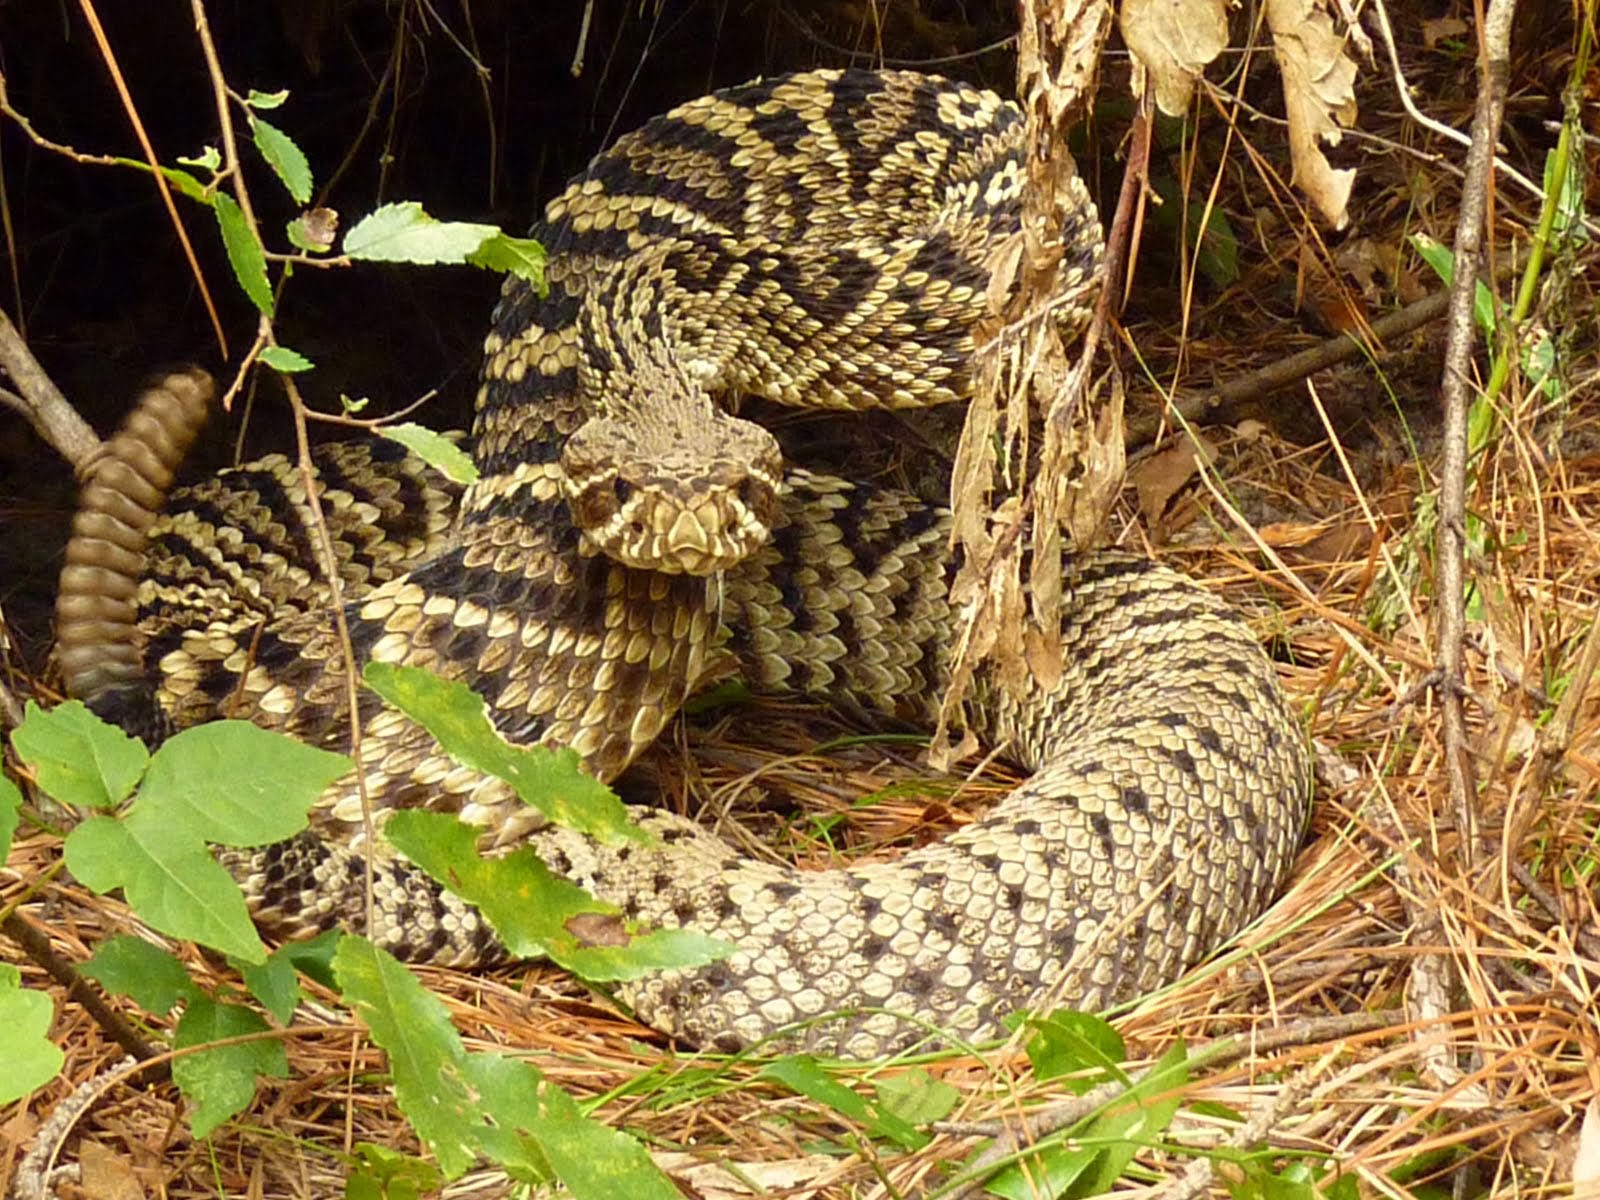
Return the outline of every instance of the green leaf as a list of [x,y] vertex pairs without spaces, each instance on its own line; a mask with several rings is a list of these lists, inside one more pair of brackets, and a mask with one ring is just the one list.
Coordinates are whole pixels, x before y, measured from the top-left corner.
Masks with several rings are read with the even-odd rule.
[[885,1136],[906,1150],[917,1150],[928,1144],[929,1137],[919,1132],[903,1119],[868,1102],[856,1092],[829,1076],[811,1056],[793,1055],[773,1061],[762,1069],[759,1077],[779,1082],[793,1091],[826,1106],[865,1128],[872,1137]]
[[430,1193],[439,1190],[445,1181],[443,1176],[433,1165],[413,1156],[371,1143],[359,1142],[354,1148],[360,1163],[347,1180],[344,1200],[417,1200],[425,1191]]
[[313,180],[309,163],[304,153],[287,134],[263,119],[252,116],[250,122],[254,142],[263,159],[270,165],[297,204],[305,205],[311,197]]
[[5,1070],[0,1073],[0,1105],[8,1105],[56,1078],[64,1066],[64,1053],[47,1037],[53,1016],[53,1005],[47,994],[22,988],[20,970],[9,963],[0,962],[0,1031],[0,1061],[5,1062]]
[[283,956],[298,970],[325,987],[336,989],[337,985],[334,977],[332,963],[339,943],[345,934],[337,928],[330,928],[310,939],[291,941],[274,953]]
[[116,935],[101,944],[81,970],[83,974],[98,981],[110,992],[131,997],[146,1012],[159,1015],[169,1013],[180,1000],[193,1000],[203,995],[183,966],[172,954],[140,938],[127,935]]
[[[1423,234],[1412,234],[1410,240],[1413,247],[1447,287],[1453,283],[1454,263],[1454,253],[1452,249]],[[1494,335],[1498,323],[1498,309],[1492,294],[1482,281],[1478,281],[1475,286],[1473,310],[1475,322],[1486,337]]]
[[617,908],[597,900],[576,885],[554,874],[530,847],[488,860],[477,855],[476,844],[481,831],[450,815],[412,809],[394,812],[384,829],[392,844],[433,878],[479,909],[512,954],[524,957],[544,956],[591,982],[625,980],[658,970],[699,966],[731,954],[734,946],[692,931],[667,929],[644,932],[636,922],[624,920]]
[[36,772],[41,788],[56,801],[81,809],[110,809],[121,803],[132,791],[150,759],[142,743],[100,719],[76,699],[45,711],[29,700],[23,723],[12,733],[12,743],[19,756]]
[[3,865],[8,857],[14,834],[19,822],[19,812],[23,799],[20,789],[7,777],[0,775],[0,865]]
[[271,110],[280,107],[287,101],[291,93],[286,89],[271,93],[264,93],[251,88],[246,97],[245,102],[249,107],[258,110]]
[[263,846],[285,839],[306,828],[308,810],[328,785],[352,768],[348,757],[312,747],[239,719],[210,722],[182,731],[164,743],[153,758],[129,818],[148,812],[163,823],[180,827],[196,839],[237,847]]
[[79,824],[65,839],[66,865],[80,881],[99,893],[122,888],[129,903],[146,923],[169,936],[197,941],[248,962],[263,962],[267,954],[252,924],[240,889],[191,832],[135,812],[122,821],[96,816]]
[[208,145],[197,156],[177,156],[176,161],[183,164],[197,167],[215,173],[221,164],[221,155],[215,146]]
[[468,254],[467,261],[472,265],[498,272],[511,274],[526,281],[542,294],[545,288],[544,274],[546,259],[545,248],[534,239],[513,237],[497,230],[495,234],[487,239],[474,251]]
[[985,1193],[1007,1200],[1052,1200],[1065,1195],[1093,1164],[1102,1151],[1099,1147],[1055,1143],[1030,1155],[1021,1163],[1008,1166],[985,1183]]
[[427,729],[454,760],[467,767],[509,782],[522,800],[556,822],[591,835],[608,844],[648,842],[648,837],[628,820],[625,807],[610,790],[580,769],[578,755],[570,749],[553,750],[540,746],[519,749],[504,741],[489,721],[484,699],[462,682],[444,680],[423,669],[380,662],[368,662],[362,677],[380,696]]
[[251,995],[282,1025],[289,1024],[301,998],[294,959],[284,947],[270,954],[264,964],[256,965],[245,962],[235,963]]
[[913,1126],[922,1126],[948,1117],[960,1099],[960,1092],[948,1083],[935,1078],[923,1068],[916,1068],[896,1074],[876,1078],[873,1083],[880,1109]]
[[1034,1031],[1025,1048],[1038,1080],[1042,1082],[1090,1071],[1097,1073],[1095,1077],[1068,1081],[1068,1086],[1080,1094],[1102,1080],[1106,1072],[1115,1078],[1127,1078],[1121,1067],[1126,1058],[1125,1044],[1113,1026],[1099,1017],[1067,1010],[1056,1010],[1043,1017],[1029,1017],[1024,1022]]
[[485,1130],[484,1147],[493,1154],[507,1139],[493,1136],[503,1130],[523,1134],[531,1146],[514,1159],[510,1153],[495,1157],[525,1183],[554,1174],[577,1200],[682,1200],[682,1194],[651,1160],[643,1147],[634,1138],[583,1115],[571,1098],[546,1081],[528,1064],[498,1055],[480,1054],[468,1056],[467,1075],[494,1121],[494,1129]]
[[471,458],[456,441],[423,426],[413,423],[403,423],[381,428],[378,432],[402,445],[454,482],[465,484],[474,482],[478,477],[477,469]]
[[444,263],[463,264],[489,240],[500,232],[494,225],[439,221],[427,214],[418,202],[402,202],[383,206],[359,221],[344,236],[344,253],[356,260],[402,262],[427,265]]
[[1175,1043],[1126,1095],[1110,1104],[1107,1112],[1096,1118],[1083,1135],[1085,1141],[1105,1141],[1109,1143],[1090,1173],[1071,1192],[1078,1197],[1098,1196],[1110,1192],[1140,1149],[1151,1145],[1166,1132],[1183,1101],[1181,1088],[1190,1079],[1186,1045],[1180,1041]]
[[426,990],[401,964],[363,938],[348,935],[341,940],[334,956],[334,971],[344,1000],[368,1027],[374,1042],[388,1053],[397,1102],[448,1178],[457,1178],[473,1164],[478,1140],[476,1129],[478,1108],[464,1078],[465,1051],[441,1001]]
[[274,302],[267,274],[264,250],[251,231],[237,202],[226,193],[216,192],[211,199],[229,261],[243,290],[262,314],[271,317],[274,311]]
[[[225,1121],[245,1109],[255,1097],[256,1076],[288,1078],[287,1056],[280,1040],[269,1036],[175,1056],[171,1073],[184,1097],[195,1106],[189,1120],[194,1137],[203,1139]],[[218,1003],[203,995],[189,1002],[174,1032],[174,1047],[182,1050],[219,1041],[271,1032],[260,1015],[242,1006]]]
[[259,358],[266,365],[283,374],[292,374],[304,372],[313,369],[314,364],[302,354],[281,345],[266,346],[260,353]]

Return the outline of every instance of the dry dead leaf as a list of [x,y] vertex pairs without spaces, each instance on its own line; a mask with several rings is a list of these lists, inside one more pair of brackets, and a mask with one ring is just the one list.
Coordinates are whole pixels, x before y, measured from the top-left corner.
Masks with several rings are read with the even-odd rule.
[[101,1200],[144,1200],[145,1193],[132,1163],[105,1145],[87,1139],[81,1144],[79,1155],[81,1182],[85,1195]]
[[1422,20],[1420,26],[1425,48],[1433,51],[1443,40],[1460,38],[1469,32],[1470,27],[1466,21],[1458,17],[1449,16],[1440,18]]
[[1356,65],[1345,52],[1345,41],[1334,29],[1332,19],[1316,0],[1267,0],[1266,13],[1283,82],[1294,181],[1335,229],[1348,223],[1347,205],[1356,172],[1333,168],[1322,152],[1321,141],[1336,145],[1342,136],[1340,127],[1352,124],[1357,113],[1353,87]]
[[1194,477],[1202,464],[1209,465],[1217,459],[1217,449],[1205,438],[1197,436],[1198,444],[1185,438],[1145,458],[1127,472],[1128,481],[1135,488],[1141,513],[1149,525],[1158,522],[1174,495]]
[[1600,1194],[1600,1096],[1591,1097],[1579,1130],[1577,1151],[1573,1162],[1572,1175],[1574,1200],[1591,1200]]
[[1169,116],[1182,116],[1189,106],[1196,79],[1227,45],[1226,5],[1218,0],[1124,0],[1119,13],[1119,26],[1130,51],[1149,72],[1159,108]]

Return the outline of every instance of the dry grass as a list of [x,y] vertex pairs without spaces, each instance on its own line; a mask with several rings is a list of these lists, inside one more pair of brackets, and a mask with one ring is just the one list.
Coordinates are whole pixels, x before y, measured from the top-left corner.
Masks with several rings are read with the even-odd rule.
[[[1442,755],[1424,676],[1433,658],[1427,535],[1414,518],[1433,486],[1369,371],[1320,379],[1336,431],[1297,446],[1253,425],[1217,432],[1217,486],[1191,481],[1151,523],[1126,512],[1123,540],[1137,545],[1159,531],[1158,551],[1210,580],[1252,615],[1317,743],[1323,766],[1313,827],[1289,888],[1256,928],[1220,961],[1116,1018],[1134,1059],[1154,1059],[1178,1037],[1198,1048],[1219,1039],[1269,1039],[1270,1046],[1204,1072],[1187,1087],[1172,1139],[1194,1149],[1224,1143],[1235,1129],[1199,1101],[1273,1116],[1263,1143],[1275,1154],[1337,1163],[1369,1196],[1523,1194],[1552,1190],[1568,1176],[1578,1120],[1600,1081],[1600,922],[1594,888],[1600,704],[1587,697],[1565,758],[1540,758],[1542,717],[1566,680],[1600,598],[1600,413],[1592,316],[1563,366],[1573,386],[1557,413],[1513,392],[1472,501],[1485,553],[1474,566],[1480,598],[1470,621],[1479,839],[1465,847],[1448,811]],[[694,1165],[731,1163],[785,1198],[919,1195],[971,1154],[992,1122],[1015,1128],[1028,1108],[1061,1097],[1060,1085],[1039,1085],[1017,1047],[917,1063],[961,1093],[949,1126],[914,1154],[867,1141],[834,1114],[757,1078],[760,1064],[675,1053],[558,971],[537,966],[484,975],[423,970],[472,1048],[513,1051],[659,1152],[689,1194],[720,1195]],[[25,982],[57,998],[54,1039],[68,1054],[61,1080],[0,1115],[0,1178],[42,1137],[41,1123],[73,1089],[93,1082],[95,1102],[61,1137],[60,1158],[83,1162],[85,1177],[59,1195],[322,1197],[341,1194],[349,1148],[361,1141],[418,1151],[383,1082],[383,1057],[329,995],[314,997],[282,1033],[294,1077],[263,1083],[256,1105],[203,1146],[191,1141],[172,1086],[129,1087],[118,1047],[41,972],[24,963]],[[643,768],[649,781],[689,809],[753,811],[753,837],[813,862],[937,836],[1009,782],[998,769],[971,784],[925,779],[910,748],[869,743],[818,755],[845,727],[806,706],[760,704],[723,723],[704,716],[654,752]],[[1157,376],[1184,357],[1223,377],[1299,348],[1259,304],[1260,276],[1243,280],[1193,321],[1180,355],[1176,323],[1157,319],[1130,332]],[[41,884],[24,909],[67,959],[80,963],[104,937],[132,927],[127,910],[58,876]],[[1448,240],[1448,214],[1407,207],[1420,189],[1397,177],[1372,199],[1368,237],[1398,245],[1402,228],[1423,224]],[[0,879],[0,903],[11,905],[59,859],[59,839],[39,831],[21,839]],[[1168,1146],[1142,1152],[1129,1194],[1175,1177],[1192,1158]],[[1592,313],[1592,253],[1566,266],[1565,312]],[[1437,349],[1420,336],[1393,370],[1426,379]],[[504,1182],[473,1176],[451,1187],[450,1196],[503,1196]],[[191,950],[186,963],[207,986],[229,986],[229,973]],[[1303,429],[1323,426],[1302,392],[1284,400]],[[1246,197],[1223,195],[1236,230],[1255,228]],[[828,822],[828,840],[805,836],[811,820],[776,821],[774,811]],[[899,1066],[845,1072],[862,1088]],[[1280,282],[1295,266],[1267,255]]]

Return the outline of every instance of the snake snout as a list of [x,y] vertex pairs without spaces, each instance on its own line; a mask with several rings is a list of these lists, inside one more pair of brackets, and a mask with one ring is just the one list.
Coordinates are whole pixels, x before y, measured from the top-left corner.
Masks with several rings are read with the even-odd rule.
[[768,432],[736,418],[723,418],[709,437],[665,446],[641,447],[637,429],[625,433],[606,419],[593,419],[569,438],[562,456],[566,496],[575,523],[590,546],[625,565],[675,574],[708,575],[725,570],[753,554],[770,536],[782,470],[781,452]]

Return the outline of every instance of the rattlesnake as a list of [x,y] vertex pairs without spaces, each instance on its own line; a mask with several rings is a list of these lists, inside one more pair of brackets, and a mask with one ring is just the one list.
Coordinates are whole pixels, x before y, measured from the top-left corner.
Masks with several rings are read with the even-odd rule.
[[[953,640],[947,513],[892,490],[781,468],[771,435],[712,403],[740,393],[835,408],[929,405],[966,397],[974,326],[985,310],[989,254],[1017,230],[1023,124],[1018,110],[989,93],[908,72],[820,71],[744,85],[689,103],[622,138],[552,202],[535,234],[549,249],[548,295],[512,281],[493,319],[473,435],[480,478],[459,501],[413,460],[373,447],[319,451],[324,504],[334,515],[352,641],[359,658],[426,665],[477,688],[506,737],[573,746],[591,772],[608,780],[656,736],[692,689],[731,659],[754,691],[797,691],[891,718],[929,721],[948,682]],[[553,867],[649,924],[689,926],[736,943],[735,955],[703,969],[661,972],[618,989],[644,1021],[697,1043],[734,1051],[786,1029],[783,1043],[859,1056],[885,1054],[923,1039],[992,1037],[1009,1011],[1051,1001],[1098,1007],[1165,984],[1255,917],[1282,883],[1310,803],[1306,746],[1249,626],[1197,583],[1143,558],[1100,550],[1071,557],[1063,581],[1063,678],[1056,689],[1013,696],[980,678],[965,708],[972,730],[1035,773],[986,817],[900,859],[811,872],[747,860],[680,816],[639,809],[653,846],[614,848],[538,823],[504,786],[453,765],[422,732],[363,692],[365,783],[385,808],[427,803],[484,825],[487,849],[529,844]],[[71,689],[126,717],[153,691],[158,724],[183,726],[233,712],[331,747],[346,735],[344,667],[325,612],[298,474],[281,458],[222,475],[177,498],[155,526],[136,611],[128,579],[146,536],[102,515],[128,490],[159,491],[172,456],[132,433],[107,458],[145,483],[111,482],[83,508],[63,584],[61,636]],[[467,963],[497,953],[479,917],[363,836],[348,780],[325,796],[307,836],[230,861],[266,922],[298,930],[362,918],[360,852],[378,854],[378,942],[409,957]],[[1080,192],[1070,227],[1061,319],[1078,324],[1099,276],[1100,235],[1092,203]],[[190,423],[205,389],[180,376],[140,406],[161,427]],[[106,672],[102,650],[136,644],[154,671],[146,683],[133,660]]]

